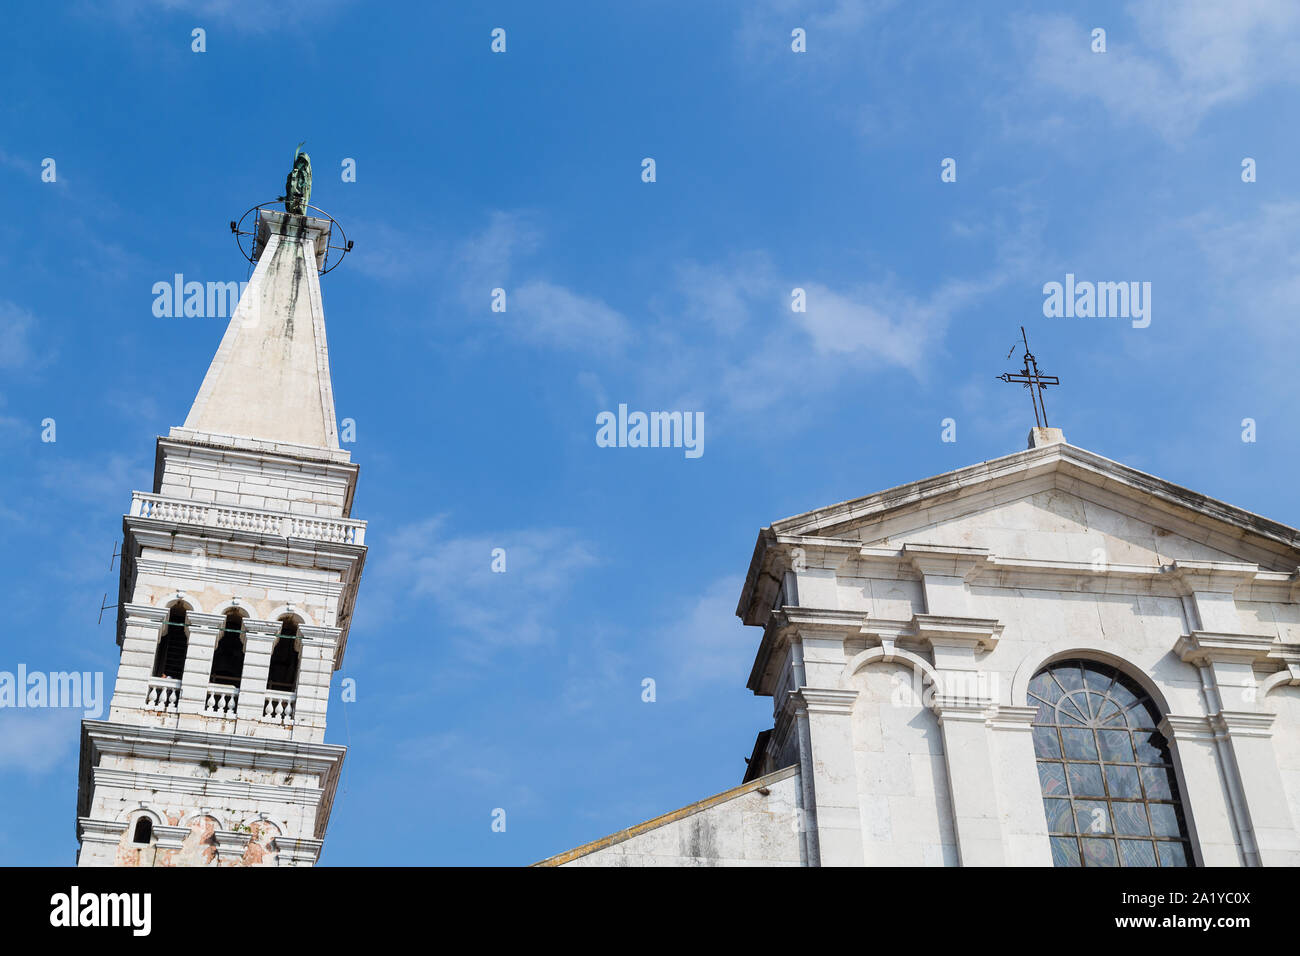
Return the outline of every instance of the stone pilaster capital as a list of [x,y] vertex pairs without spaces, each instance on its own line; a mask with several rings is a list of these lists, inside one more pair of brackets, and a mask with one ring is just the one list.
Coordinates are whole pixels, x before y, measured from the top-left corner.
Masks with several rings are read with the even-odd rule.
[[332,645],[336,644],[342,633],[342,629],[335,627],[300,625],[299,634],[305,642],[318,643]]
[[810,714],[832,714],[847,715],[851,714],[859,692],[855,690],[849,690],[826,688],[813,688],[804,686],[791,693],[796,702],[796,706],[800,706]]
[[1210,724],[1218,731],[1229,737],[1257,737],[1268,738],[1272,737],[1272,725],[1275,720],[1275,715],[1270,713],[1223,710],[1209,718]]
[[160,625],[167,621],[169,614],[169,608],[149,605],[143,605],[126,603],[122,605],[124,620],[126,625]]
[[919,573],[966,579],[989,563],[990,553],[987,549],[940,545],[906,543],[901,547],[903,558]]
[[1158,727],[1159,732],[1172,743],[1176,743],[1184,741],[1212,739],[1216,734],[1209,718],[1202,716],[1195,716],[1173,715],[1165,715]]
[[243,624],[245,635],[251,639],[271,641],[279,635],[282,626],[279,621],[269,621],[246,619]]
[[1253,580],[1260,572],[1259,565],[1250,563],[1177,560],[1166,571],[1180,586],[1182,593],[1189,595],[1199,591],[1208,592],[1231,593],[1239,586]]
[[309,865],[315,862],[323,845],[321,840],[307,839],[284,836],[276,836],[269,846],[277,855],[277,865]]
[[157,838],[157,845],[159,849],[180,849],[184,841],[191,832],[190,827],[180,826],[170,826],[154,825],[153,832]]
[[990,700],[936,694],[932,708],[941,724],[947,721],[956,722],[971,722],[986,723],[991,719],[993,706]]
[[1038,708],[1029,706],[996,705],[989,719],[989,724],[996,729],[1005,729],[1010,730],[1021,729],[1028,730],[1037,716]]
[[1229,633],[1197,630],[1179,637],[1174,646],[1174,652],[1181,660],[1199,666],[1215,663],[1252,663],[1266,659],[1274,648],[1275,638],[1267,635]]
[[186,622],[191,633],[198,631],[208,631],[215,632],[223,628],[225,624],[225,616],[220,614],[211,614],[195,612],[188,612],[186,616]]
[[912,625],[918,638],[928,641],[932,648],[961,648],[991,650],[996,645],[1005,626],[994,619],[928,614],[914,614]]
[[83,843],[118,844],[128,825],[126,821],[107,821],[84,817],[80,817],[77,822],[77,831],[79,840]]
[[219,862],[229,862],[241,860],[252,836],[251,832],[216,830],[213,835],[217,856]]

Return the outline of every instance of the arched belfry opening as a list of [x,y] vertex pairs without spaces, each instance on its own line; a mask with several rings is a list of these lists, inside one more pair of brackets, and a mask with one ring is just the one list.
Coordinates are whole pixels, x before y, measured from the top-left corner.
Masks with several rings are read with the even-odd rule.
[[231,611],[226,616],[215,648],[209,682],[238,687],[241,681],[245,654],[245,641],[243,617],[237,612]]
[[182,678],[187,654],[188,640],[186,628],[187,608],[184,603],[178,601],[170,607],[167,623],[157,646],[152,673],[154,677],[178,680]]
[[281,631],[275,642],[271,657],[267,687],[271,690],[291,693],[296,691],[300,658],[300,651],[297,621],[290,616],[282,619]]

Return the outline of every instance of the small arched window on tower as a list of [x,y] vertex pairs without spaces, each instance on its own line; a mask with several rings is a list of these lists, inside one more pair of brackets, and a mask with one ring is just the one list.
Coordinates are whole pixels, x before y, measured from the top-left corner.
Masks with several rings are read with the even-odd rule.
[[210,683],[239,687],[244,660],[244,645],[243,618],[237,613],[232,611],[226,617],[215,649],[210,676]]
[[146,815],[142,815],[137,820],[133,831],[132,842],[138,845],[146,845],[150,843],[153,833],[152,820]]
[[296,692],[299,664],[298,627],[297,622],[288,616],[282,620],[281,634],[277,637],[271,656],[267,686],[269,690],[285,692]]
[[178,602],[170,608],[168,622],[157,648],[152,674],[155,677],[177,679],[182,679],[187,649],[186,621],[187,607],[182,603]]

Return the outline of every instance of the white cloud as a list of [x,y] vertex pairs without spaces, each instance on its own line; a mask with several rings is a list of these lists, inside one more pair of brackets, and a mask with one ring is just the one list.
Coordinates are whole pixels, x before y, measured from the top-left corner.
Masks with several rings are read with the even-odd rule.
[[540,344],[577,350],[614,351],[624,347],[632,337],[628,321],[618,312],[599,299],[582,295],[542,279],[534,279],[525,283],[516,290],[509,306],[509,327],[519,339]]
[[684,607],[678,620],[664,630],[657,643],[666,650],[672,670],[668,680],[657,680],[657,690],[661,695],[673,696],[678,689],[689,691],[708,684],[719,683],[732,687],[745,682],[752,666],[759,636],[758,629],[743,626],[734,612],[742,589],[743,578],[737,575],[729,575],[715,581],[701,594]]
[[[467,658],[483,659],[499,648],[536,645],[552,641],[562,625],[554,616],[582,572],[598,564],[594,549],[570,529],[552,528],[509,530],[456,537],[443,535],[446,519],[440,516],[412,525],[384,543],[379,578],[387,590],[378,600],[389,607],[409,599],[431,598],[435,606],[431,638],[453,641]],[[505,573],[492,571],[493,550],[505,549]]]
[[[1189,135],[1215,107],[1247,99],[1260,89],[1279,82],[1296,82],[1292,65],[1300,51],[1300,7],[1289,0],[1243,0],[1229,5],[1213,0],[1184,0],[1155,4],[1131,4],[1127,9],[1132,22],[1084,23],[1063,16],[1029,17],[1016,22],[1017,33],[1029,50],[1028,74],[1032,83],[1058,89],[1079,99],[1094,99],[1121,120],[1148,125],[1172,141]],[[1091,29],[1098,24],[1107,28],[1107,53],[1091,51]]]
[[0,369],[29,369],[33,366],[39,364],[31,343],[31,333],[35,323],[34,315],[9,301],[0,300]]
[[144,18],[154,19],[159,14],[183,15],[191,19],[198,18],[197,26],[207,26],[202,20],[224,24],[247,33],[262,33],[274,30],[288,31],[301,26],[303,19],[318,20],[327,18],[350,4],[350,0],[314,0],[309,4],[288,5],[252,3],[247,0],[114,0],[106,5],[85,4],[85,12],[109,16],[129,24]]

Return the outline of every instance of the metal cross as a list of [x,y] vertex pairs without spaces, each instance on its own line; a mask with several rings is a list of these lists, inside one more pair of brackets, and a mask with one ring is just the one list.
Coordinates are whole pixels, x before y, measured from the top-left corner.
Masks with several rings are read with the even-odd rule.
[[1030,390],[1034,408],[1036,422],[1039,427],[1048,427],[1043,391],[1044,387],[1060,385],[1059,377],[1040,374],[1034,355],[1029,350],[1024,328],[1022,325],[1022,340],[1025,346],[1024,367],[1019,374],[1005,373],[996,377],[1005,382],[1021,383]]

